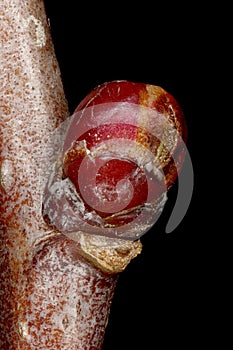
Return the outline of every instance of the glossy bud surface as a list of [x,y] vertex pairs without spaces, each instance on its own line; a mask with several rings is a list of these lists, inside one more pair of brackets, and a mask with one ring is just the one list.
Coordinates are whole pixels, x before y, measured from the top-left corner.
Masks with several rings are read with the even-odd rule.
[[185,154],[184,140],[186,136],[186,129],[183,113],[175,99],[160,87],[147,84],[124,81],[111,81],[96,87],[78,106],[69,121],[61,151],[52,171],[45,190],[43,209],[44,218],[62,232],[68,235],[80,231],[97,235],[135,240],[148,231],[155,223],[162,211],[167,198],[167,191],[176,179],[181,168]]

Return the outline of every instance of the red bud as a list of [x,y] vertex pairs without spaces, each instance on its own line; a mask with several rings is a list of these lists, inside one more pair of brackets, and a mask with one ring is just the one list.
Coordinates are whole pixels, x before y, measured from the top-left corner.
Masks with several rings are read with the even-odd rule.
[[[59,181],[64,181],[69,188],[62,192],[61,188],[57,198],[50,189],[45,201],[44,210],[51,223],[66,233],[80,230],[85,232],[123,238],[136,239],[146,232],[154,224],[162,210],[166,200],[166,192],[175,181],[181,168],[185,154],[184,142],[186,138],[186,127],[183,113],[178,103],[173,97],[160,87],[147,84],[124,81],[111,81],[98,86],[79,104],[71,118],[65,137],[61,155],[62,160],[59,169]],[[60,201],[61,206],[54,205],[54,201]],[[69,224],[65,219],[64,215],[69,216]],[[61,215],[66,225],[61,223]]]

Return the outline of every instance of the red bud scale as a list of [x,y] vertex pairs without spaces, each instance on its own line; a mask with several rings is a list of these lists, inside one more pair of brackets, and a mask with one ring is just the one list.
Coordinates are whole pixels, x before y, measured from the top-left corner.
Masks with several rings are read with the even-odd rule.
[[70,120],[64,139],[64,143],[53,172],[46,188],[44,202],[44,216],[49,223],[68,235],[78,231],[116,238],[137,239],[151,228],[158,218],[165,204],[167,191],[175,180],[181,168],[185,153],[184,142],[186,135],[186,128],[183,113],[177,101],[161,87],[143,83],[138,83],[127,81],[111,81],[98,86],[81,101]]

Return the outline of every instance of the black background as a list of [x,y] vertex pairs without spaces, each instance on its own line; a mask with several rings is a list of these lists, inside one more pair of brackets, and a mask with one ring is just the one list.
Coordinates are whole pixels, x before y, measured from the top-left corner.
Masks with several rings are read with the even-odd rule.
[[122,79],[137,82],[143,82],[161,86],[176,98],[184,111],[188,127],[188,148],[194,168],[194,189],[191,203],[183,220],[177,228],[169,234],[165,234],[165,227],[175,202],[177,190],[176,185],[170,190],[167,204],[160,218],[153,228],[141,239],[143,246],[142,254],[132,261],[119,278],[106,331],[103,350],[142,350],[177,348],[203,347],[216,336],[207,329],[214,314],[209,297],[209,282],[213,274],[213,262],[205,257],[208,253],[207,238],[210,234],[205,227],[207,200],[204,195],[206,182],[201,186],[203,146],[206,119],[205,106],[208,101],[206,90],[210,82],[211,71],[209,57],[211,31],[206,20],[209,16],[200,4],[187,2],[179,5],[175,2],[157,2],[128,3],[110,2],[104,5],[87,2],[86,6],[75,1],[54,2],[46,0],[45,4],[51,27],[55,48],[61,71],[65,91],[71,113],[86,94],[99,84],[116,79]]

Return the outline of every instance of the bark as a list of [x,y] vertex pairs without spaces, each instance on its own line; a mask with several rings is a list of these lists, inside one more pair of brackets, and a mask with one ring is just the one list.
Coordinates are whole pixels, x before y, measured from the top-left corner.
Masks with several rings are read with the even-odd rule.
[[141,250],[141,243],[116,240],[103,237],[88,236],[84,233],[79,233],[79,240],[75,242],[48,226],[44,221],[41,213],[43,194],[49,171],[60,142],[59,134],[62,123],[69,115],[68,105],[66,100],[43,1],[39,0],[0,0],[0,7],[0,188],[0,269],[1,274],[0,285],[0,350],[65,349],[70,350],[101,349],[113,295],[118,275]]

